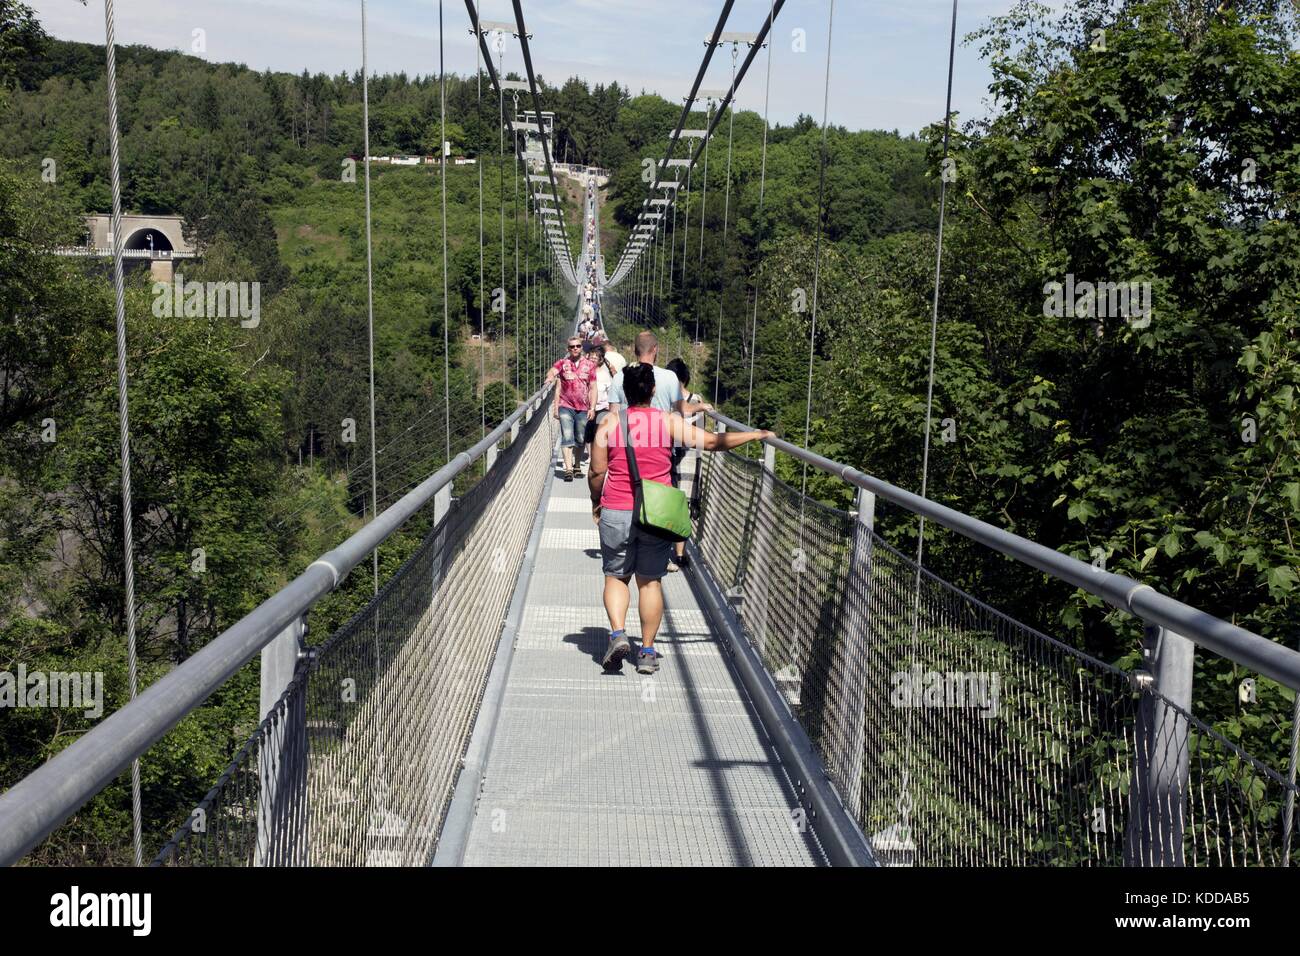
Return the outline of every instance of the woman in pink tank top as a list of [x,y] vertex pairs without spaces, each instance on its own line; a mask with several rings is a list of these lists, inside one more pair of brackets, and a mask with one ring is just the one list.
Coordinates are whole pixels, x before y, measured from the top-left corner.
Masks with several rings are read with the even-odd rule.
[[[658,409],[647,406],[632,406],[626,410],[628,434],[635,452],[640,476],[645,481],[654,481],[671,486],[671,472],[673,440],[668,431],[667,415]],[[603,509],[629,511],[634,508],[634,498],[627,453],[624,446],[622,429],[616,425],[609,437],[608,450],[608,471],[604,482],[600,504]]]
[[[672,542],[640,529],[633,521],[634,494],[623,433],[623,415],[607,415],[599,424],[592,447],[589,481],[594,518],[599,526],[604,575],[604,604],[610,621],[611,637],[602,662],[607,669],[621,668],[622,658],[632,650],[623,628],[630,601],[629,581],[635,574],[639,592],[638,608],[643,634],[637,669],[641,673],[655,673],[659,663],[653,644],[662,619],[663,602],[661,582],[672,553]],[[671,485],[673,446],[695,447],[708,451],[724,451],[752,441],[773,437],[767,431],[710,433],[686,423],[680,415],[665,413],[649,406],[654,392],[654,368],[641,362],[624,369],[624,390],[629,404],[626,410],[627,438],[634,452],[641,480]]]

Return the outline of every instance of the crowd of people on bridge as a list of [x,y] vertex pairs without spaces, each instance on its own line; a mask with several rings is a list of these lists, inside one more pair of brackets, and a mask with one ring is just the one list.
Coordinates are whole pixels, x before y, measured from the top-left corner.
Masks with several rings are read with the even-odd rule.
[[[561,475],[566,483],[583,476],[585,462],[593,519],[598,528],[604,581],[602,596],[609,623],[609,639],[601,661],[606,670],[617,670],[633,649],[625,627],[635,577],[641,633],[635,668],[641,674],[656,673],[660,658],[653,645],[663,619],[662,577],[690,566],[681,531],[669,534],[646,519],[647,482],[680,490],[682,465],[691,447],[716,453],[772,436],[766,431],[712,433],[698,426],[699,415],[713,407],[689,390],[690,370],[682,358],[675,358],[665,367],[658,366],[659,344],[654,332],[642,331],[633,342],[634,361],[629,363],[605,334],[600,311],[599,263],[595,253],[594,181],[588,181],[587,263],[581,291],[580,317],[575,334],[566,341],[566,352],[548,372],[547,385],[555,383],[552,413],[561,426]],[[681,495],[676,502],[685,509]]]
[[682,483],[681,466],[690,448],[717,453],[772,436],[764,431],[711,433],[697,426],[698,416],[713,407],[689,390],[690,372],[685,362],[677,357],[665,367],[658,366],[659,342],[652,331],[638,333],[633,346],[635,361],[630,363],[603,337],[584,351],[585,339],[579,334],[568,339],[566,355],[552,366],[547,382],[558,382],[551,412],[560,423],[564,481],[582,476],[585,450],[593,520],[598,526],[604,578],[603,599],[611,630],[602,663],[606,669],[617,669],[633,649],[625,628],[632,578],[636,579],[642,636],[635,669],[641,674],[654,674],[660,665],[653,645],[663,617],[662,577],[689,566],[684,541],[658,532],[633,514],[639,496],[634,473],[644,486],[648,481],[679,489]]

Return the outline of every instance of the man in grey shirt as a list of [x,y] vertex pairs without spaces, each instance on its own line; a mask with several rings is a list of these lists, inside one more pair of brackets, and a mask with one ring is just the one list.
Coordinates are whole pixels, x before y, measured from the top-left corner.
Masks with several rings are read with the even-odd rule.
[[[656,365],[659,345],[656,335],[649,331],[642,331],[636,337],[634,344],[636,362],[654,365],[655,391],[650,404],[665,413],[676,412],[684,417],[713,408],[710,404],[703,402],[696,403],[687,401],[682,392],[680,382],[674,373]],[[623,386],[623,374],[621,370],[614,378],[608,392],[609,412],[616,414],[626,402]]]

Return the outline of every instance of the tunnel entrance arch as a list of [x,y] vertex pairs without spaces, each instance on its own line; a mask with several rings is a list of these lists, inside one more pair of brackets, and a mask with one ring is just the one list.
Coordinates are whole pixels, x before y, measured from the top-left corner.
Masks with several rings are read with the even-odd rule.
[[124,243],[124,250],[140,250],[156,252],[174,252],[174,247],[170,239],[161,230],[150,227],[146,227],[135,230],[127,236]]

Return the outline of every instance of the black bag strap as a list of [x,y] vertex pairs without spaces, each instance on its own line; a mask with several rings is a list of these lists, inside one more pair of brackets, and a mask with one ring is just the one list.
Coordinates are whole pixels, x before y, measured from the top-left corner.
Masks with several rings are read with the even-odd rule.
[[629,435],[629,409],[624,406],[619,409],[620,427],[629,473],[630,482],[633,494],[633,513],[634,525],[642,525],[644,504],[643,487],[636,457]]
[[[692,474],[692,484],[690,500],[690,512],[694,518],[698,518],[701,513],[701,505],[704,473],[704,456],[697,450],[688,449],[687,458],[693,450],[695,454],[694,470]],[[686,464],[684,458],[682,464]]]
[[641,482],[637,461],[629,436],[629,415],[627,406],[622,406],[619,411],[621,436],[627,460],[629,473],[634,490],[638,490]]

